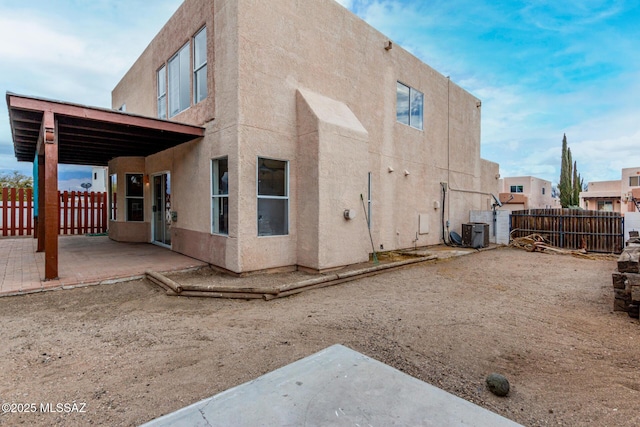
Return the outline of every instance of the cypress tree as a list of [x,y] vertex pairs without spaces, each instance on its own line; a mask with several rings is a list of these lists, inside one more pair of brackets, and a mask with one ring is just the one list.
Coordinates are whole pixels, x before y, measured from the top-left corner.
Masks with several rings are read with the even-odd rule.
[[562,144],[562,154],[560,178],[558,186],[558,190],[560,194],[560,203],[563,208],[569,207],[571,205],[573,192],[572,177],[572,162],[570,149],[568,148],[567,143],[566,134],[564,134]]
[[573,180],[572,195],[571,206],[579,206],[579,194],[581,190],[580,180],[580,176],[577,171],[577,162],[574,161],[573,168]]
[[562,147],[562,156],[560,176],[560,180],[558,185],[558,189],[561,206],[564,208],[575,206],[579,206],[580,200],[580,196],[579,195],[583,187],[583,179],[577,171],[577,162],[573,161],[571,151],[567,144],[566,134],[564,133]]

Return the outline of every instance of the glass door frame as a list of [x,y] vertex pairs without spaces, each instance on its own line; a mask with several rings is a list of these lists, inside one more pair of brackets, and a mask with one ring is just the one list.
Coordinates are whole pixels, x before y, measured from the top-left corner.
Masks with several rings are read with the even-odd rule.
[[[163,171],[151,174],[151,193],[152,198],[151,203],[152,209],[151,232],[151,243],[171,249],[171,210],[171,175],[170,171]],[[164,179],[161,177],[167,177],[161,183],[161,189],[164,193],[162,196],[162,202],[164,205],[162,211],[162,222],[164,229],[164,234],[165,238],[162,240],[158,240],[157,217],[158,212],[156,202],[158,196],[156,192],[156,178]],[[168,208],[166,199],[167,191],[167,186],[169,189],[169,197]],[[166,243],[166,238],[168,232],[169,243]]]

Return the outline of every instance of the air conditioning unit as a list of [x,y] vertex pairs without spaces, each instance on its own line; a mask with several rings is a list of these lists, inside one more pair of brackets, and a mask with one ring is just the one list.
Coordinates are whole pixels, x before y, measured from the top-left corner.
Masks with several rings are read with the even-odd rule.
[[477,249],[489,246],[489,224],[483,223],[469,223],[465,224],[462,224],[462,242],[463,246]]

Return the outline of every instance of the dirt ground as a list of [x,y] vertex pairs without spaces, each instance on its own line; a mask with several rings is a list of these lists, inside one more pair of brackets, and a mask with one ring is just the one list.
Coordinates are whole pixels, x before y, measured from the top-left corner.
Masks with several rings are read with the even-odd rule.
[[[247,381],[337,343],[342,344],[525,425],[640,426],[640,324],[625,313],[613,312],[611,276],[617,265],[612,258],[593,260],[503,248],[443,261],[424,264],[268,302],[260,300],[225,300],[166,296],[161,289],[146,280],[0,299],[0,402],[35,405],[38,413],[0,413],[0,425],[55,425],[76,426],[99,425],[137,425]],[[511,383],[511,394],[505,398],[494,397],[483,384],[490,372],[504,373]],[[60,404],[58,413],[40,413],[40,403]],[[277,276],[254,277],[249,280],[279,280]]]

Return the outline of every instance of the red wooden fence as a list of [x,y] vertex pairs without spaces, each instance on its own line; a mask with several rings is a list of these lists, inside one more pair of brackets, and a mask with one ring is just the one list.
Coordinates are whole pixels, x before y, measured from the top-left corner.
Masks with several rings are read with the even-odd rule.
[[[59,234],[75,234],[102,233],[106,232],[108,224],[107,218],[108,212],[107,192],[59,192]],[[34,231],[33,211],[33,189],[2,188],[1,213],[0,227],[2,236],[15,236],[32,235]]]
[[2,208],[1,212],[2,222],[2,236],[29,235],[33,233],[33,194],[31,189],[2,188]]

